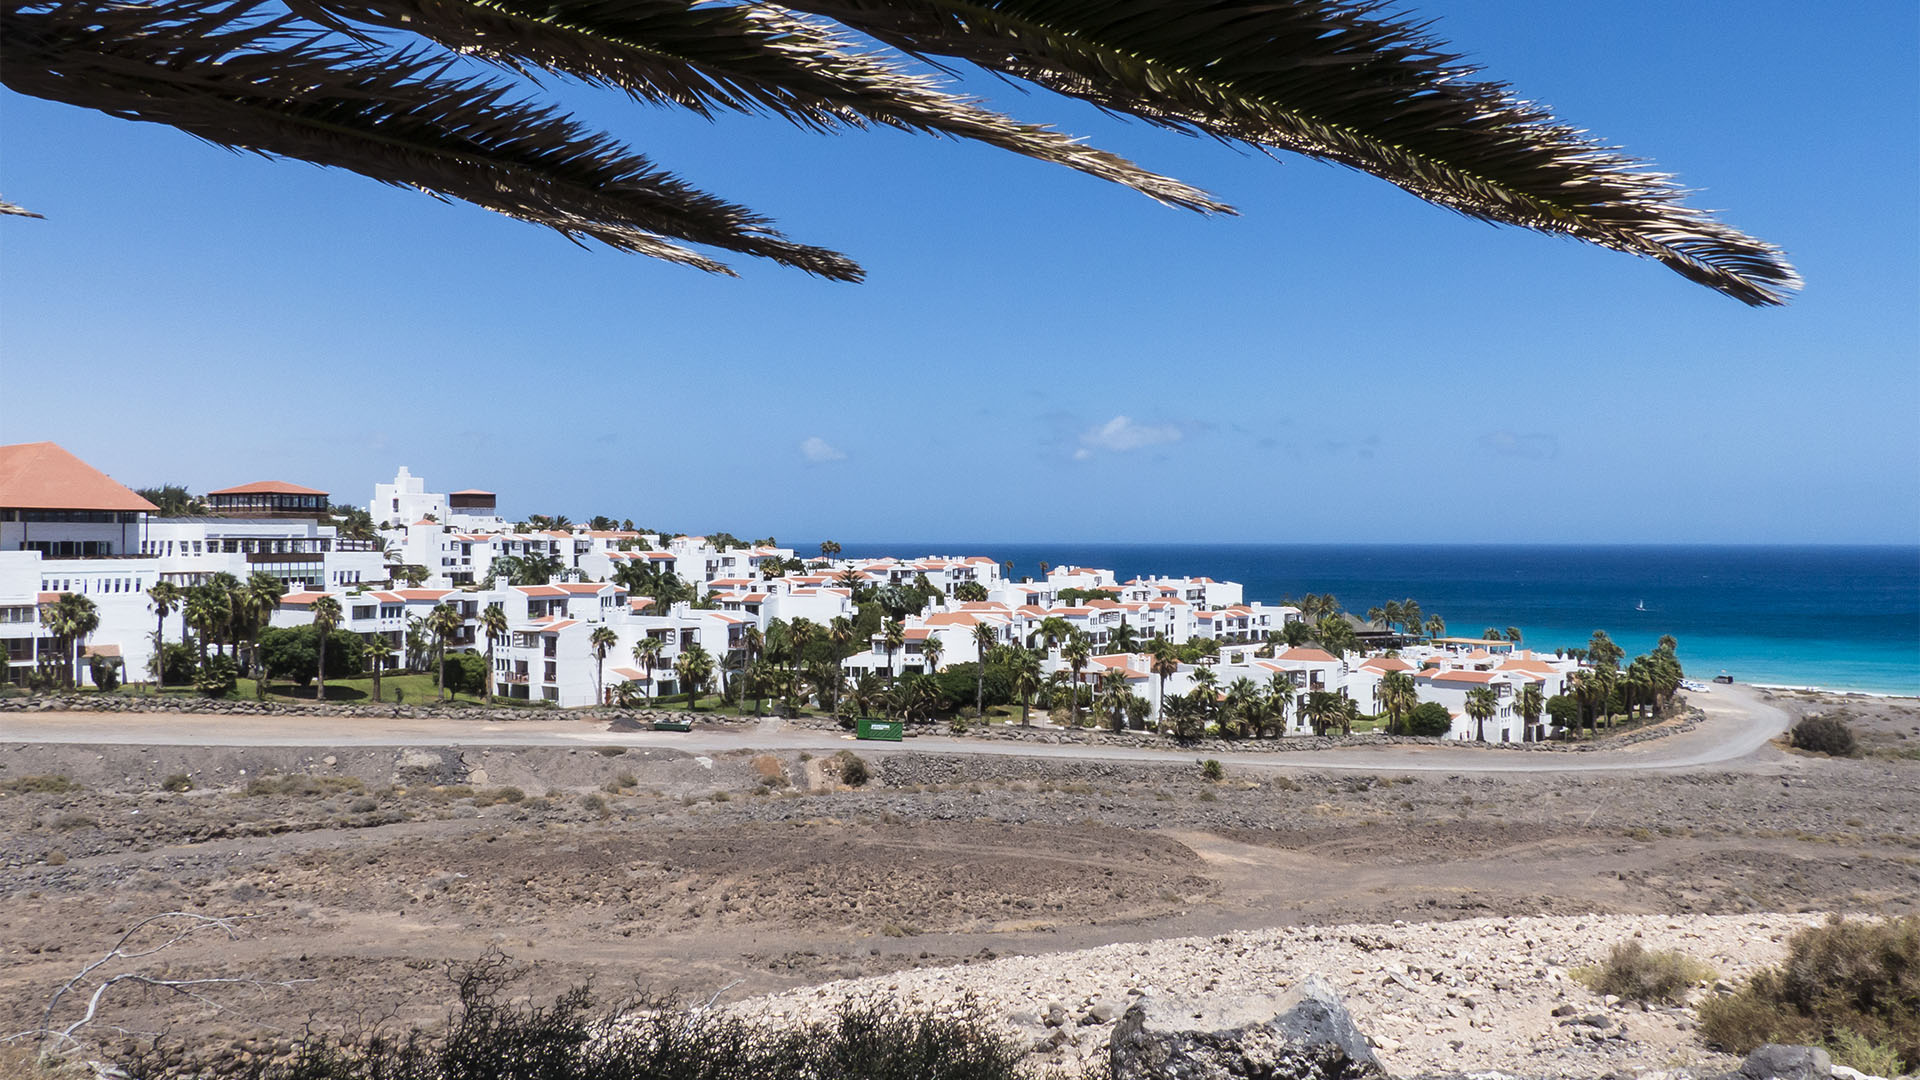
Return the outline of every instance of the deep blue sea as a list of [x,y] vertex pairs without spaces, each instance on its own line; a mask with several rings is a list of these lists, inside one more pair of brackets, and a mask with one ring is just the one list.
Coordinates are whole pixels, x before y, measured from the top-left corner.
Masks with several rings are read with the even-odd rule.
[[1379,545],[843,542],[843,557],[980,554],[1015,563],[1015,576],[1037,575],[1039,561],[1114,569],[1122,580],[1141,574],[1200,575],[1243,583],[1247,599],[1274,603],[1310,592],[1332,592],[1348,610],[1361,613],[1390,599],[1415,598],[1426,614],[1440,613],[1452,633],[1474,635],[1488,626],[1520,626],[1525,646],[1542,649],[1584,645],[1594,629],[1605,629],[1631,656],[1649,650],[1661,634],[1674,634],[1689,675],[1706,679],[1724,670],[1740,681],[1920,694],[1920,547],[1607,546]]

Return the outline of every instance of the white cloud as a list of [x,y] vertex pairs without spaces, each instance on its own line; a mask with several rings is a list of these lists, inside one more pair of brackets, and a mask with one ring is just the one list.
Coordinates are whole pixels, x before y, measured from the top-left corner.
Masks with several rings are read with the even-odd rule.
[[1151,446],[1179,441],[1182,437],[1181,429],[1172,425],[1143,425],[1124,415],[1119,415],[1104,424],[1084,432],[1080,437],[1081,447],[1074,455],[1076,460],[1086,460],[1097,450],[1124,452]]
[[847,455],[818,436],[810,436],[800,443],[800,451],[808,462],[821,463],[844,460]]
[[1500,456],[1539,459],[1556,458],[1559,449],[1557,437],[1550,433],[1517,433],[1510,430],[1498,430],[1482,435],[1478,441],[1483,449]]

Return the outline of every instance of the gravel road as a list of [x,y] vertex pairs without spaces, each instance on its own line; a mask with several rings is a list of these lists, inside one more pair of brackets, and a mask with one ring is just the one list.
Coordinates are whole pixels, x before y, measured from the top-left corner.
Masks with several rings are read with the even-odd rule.
[[[0,713],[0,741],[23,743],[119,744],[191,746],[461,746],[474,747],[618,745],[713,753],[747,749],[781,752],[829,752],[849,746],[854,740],[837,732],[786,727],[775,721],[723,731],[609,733],[604,724],[562,719],[501,723],[452,720],[397,720],[291,716],[271,718],[149,713],[47,713]],[[1237,752],[1232,761],[1244,768],[1414,772],[1569,773],[1677,770],[1718,767],[1749,757],[1786,728],[1790,715],[1752,687],[1716,685],[1710,693],[1691,696],[1707,718],[1694,729],[1626,748],[1578,754],[1535,753],[1474,747],[1391,746],[1277,753]],[[895,749],[882,744],[862,744],[862,754],[920,753],[967,754],[1114,762],[1171,763],[1190,761],[1192,752],[1091,745],[1053,745],[926,734]]]

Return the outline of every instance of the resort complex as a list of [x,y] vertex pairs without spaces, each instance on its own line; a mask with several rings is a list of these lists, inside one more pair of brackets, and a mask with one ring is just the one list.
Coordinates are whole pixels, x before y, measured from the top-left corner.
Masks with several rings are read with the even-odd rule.
[[1274,606],[1245,599],[1241,585],[1202,577],[1118,577],[1111,570],[1041,564],[1029,575],[981,554],[844,559],[831,541],[810,552],[724,535],[678,535],[599,518],[582,527],[561,518],[503,519],[491,491],[432,492],[404,467],[361,508],[343,508],[318,489],[276,481],[249,482],[196,496],[175,489],[153,492],[167,507],[112,480],[54,443],[0,447],[0,630],[11,685],[194,684],[218,696],[248,678],[309,680],[382,674],[431,669],[450,687],[513,702],[568,708],[704,696],[923,720],[1016,705],[1020,722],[1263,737],[1374,730],[1499,743],[1540,741],[1609,712],[1656,711],[1681,683],[1670,645],[1631,663],[1600,633],[1588,648],[1547,653],[1523,649],[1517,629],[1448,637],[1443,620],[1406,599],[1352,616],[1327,595]]

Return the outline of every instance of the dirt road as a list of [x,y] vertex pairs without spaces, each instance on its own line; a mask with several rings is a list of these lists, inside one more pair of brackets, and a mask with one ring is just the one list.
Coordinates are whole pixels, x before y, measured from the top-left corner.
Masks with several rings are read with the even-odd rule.
[[[432,746],[507,747],[613,745],[713,753],[740,750],[829,753],[852,744],[851,737],[835,732],[783,727],[774,721],[722,731],[609,733],[604,723],[567,719],[528,719],[505,723],[424,719],[364,719],[302,716],[254,717],[151,713],[48,713],[0,713],[0,741],[27,743],[123,744],[185,746]],[[1694,769],[1748,758],[1787,727],[1788,714],[1752,687],[1723,685],[1690,698],[1709,718],[1693,730],[1623,749],[1585,753],[1534,753],[1478,747],[1382,746],[1332,750],[1234,754],[1240,767],[1372,771],[1528,773],[1549,772],[1579,773]],[[1124,747],[1052,745],[924,734],[895,749],[868,743],[861,752],[964,754],[1137,763],[1178,763],[1191,760],[1191,751]]]

